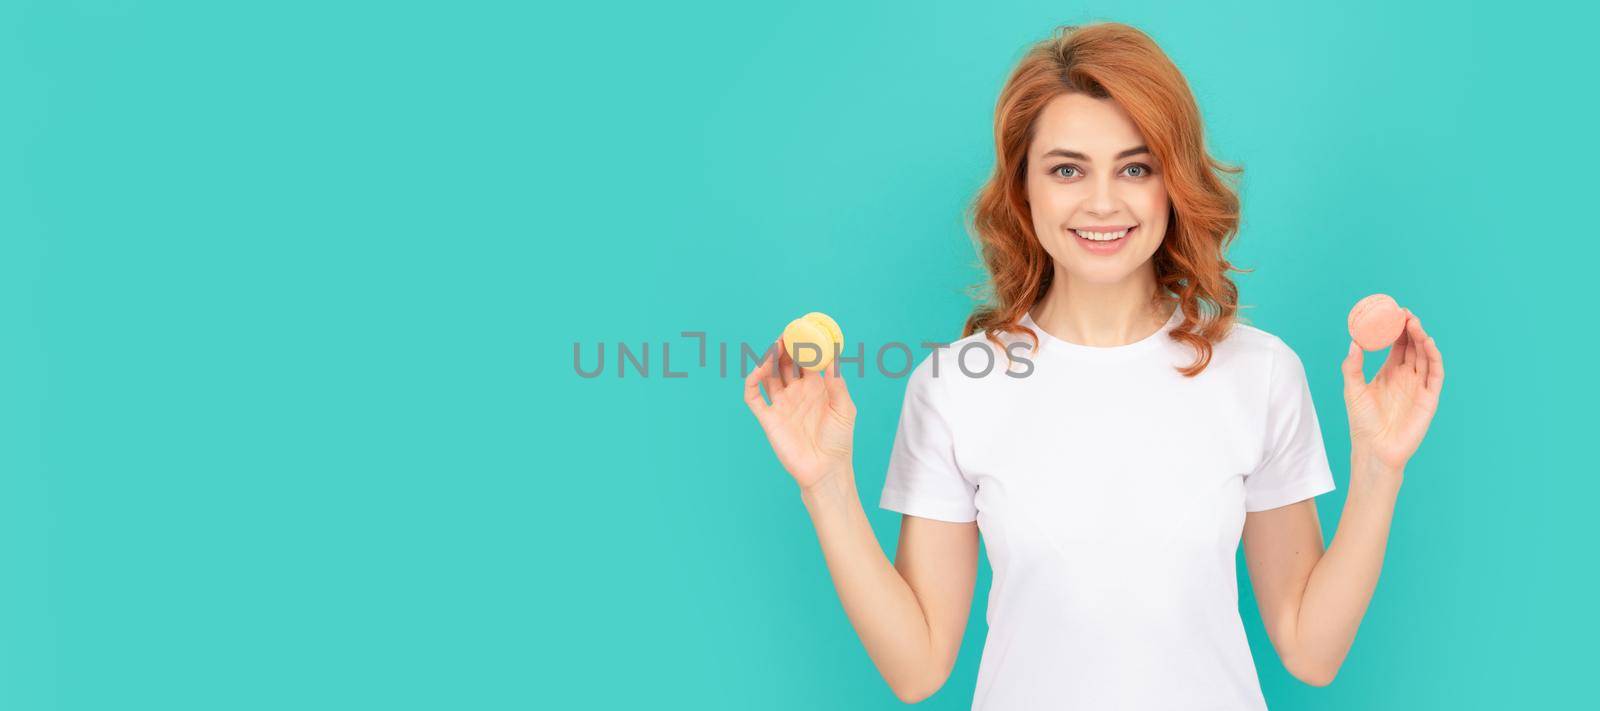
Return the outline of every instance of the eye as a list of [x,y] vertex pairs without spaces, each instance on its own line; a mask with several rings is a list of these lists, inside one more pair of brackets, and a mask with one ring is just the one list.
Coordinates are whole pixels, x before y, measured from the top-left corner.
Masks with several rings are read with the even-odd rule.
[[[1149,177],[1153,171],[1148,165],[1141,163],[1134,163],[1126,167],[1124,171],[1136,169],[1142,172],[1130,176],[1138,178]],[[1062,174],[1063,170],[1079,171],[1076,166],[1069,164],[1062,164],[1051,169],[1051,175],[1064,178],[1069,178],[1075,176]]]

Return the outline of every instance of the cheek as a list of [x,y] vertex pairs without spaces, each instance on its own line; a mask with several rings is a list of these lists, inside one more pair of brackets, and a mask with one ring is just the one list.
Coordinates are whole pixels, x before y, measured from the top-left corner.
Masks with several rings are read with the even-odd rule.
[[1167,192],[1164,185],[1159,181],[1153,181],[1141,195],[1141,206],[1148,215],[1154,217],[1166,214],[1169,202]]
[[1170,221],[1170,211],[1168,197],[1164,190],[1159,190],[1142,196],[1136,209],[1139,211],[1142,222],[1156,229],[1150,230],[1147,234],[1159,234],[1164,232]]
[[1055,225],[1062,221],[1069,209],[1063,196],[1058,191],[1042,190],[1031,196],[1029,201],[1031,216],[1036,229],[1049,225]]

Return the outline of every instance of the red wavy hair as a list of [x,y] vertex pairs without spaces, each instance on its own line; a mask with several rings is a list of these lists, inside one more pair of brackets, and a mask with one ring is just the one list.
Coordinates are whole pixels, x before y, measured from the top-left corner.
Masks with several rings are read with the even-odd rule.
[[[962,337],[981,331],[1002,351],[998,331],[1026,331],[1038,346],[1038,334],[1020,324],[1020,318],[1044,295],[1053,277],[1052,261],[1034,233],[1026,190],[1026,158],[1037,118],[1051,98],[1071,91],[1114,100],[1128,113],[1164,170],[1171,213],[1163,242],[1152,257],[1158,287],[1151,298],[1158,304],[1176,297],[1184,320],[1168,336],[1195,348],[1196,362],[1177,370],[1188,378],[1200,374],[1210,362],[1213,346],[1231,330],[1238,317],[1238,290],[1228,271],[1249,272],[1232,266],[1223,255],[1240,224],[1240,202],[1234,186],[1222,178],[1241,173],[1243,168],[1215,160],[1205,150],[1200,112],[1186,79],[1150,36],[1127,24],[1105,23],[1059,26],[1050,38],[1032,46],[1011,73],[997,100],[994,126],[996,155],[994,171],[967,211],[970,226],[989,277],[990,297],[967,318]],[[1202,318],[1203,304],[1209,303],[1212,313]]]

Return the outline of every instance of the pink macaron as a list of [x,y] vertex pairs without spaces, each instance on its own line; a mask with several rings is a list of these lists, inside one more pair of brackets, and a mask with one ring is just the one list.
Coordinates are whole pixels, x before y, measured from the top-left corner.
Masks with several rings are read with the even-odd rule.
[[1384,294],[1372,294],[1358,301],[1351,310],[1348,320],[1348,328],[1353,340],[1365,351],[1375,351],[1393,345],[1403,332],[1408,316],[1391,296]]

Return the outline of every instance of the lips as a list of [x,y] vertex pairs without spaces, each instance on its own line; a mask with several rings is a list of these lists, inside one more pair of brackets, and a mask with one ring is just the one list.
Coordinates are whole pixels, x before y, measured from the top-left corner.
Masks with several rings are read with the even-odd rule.
[[[1104,239],[1104,237],[1114,234],[1120,234],[1119,239],[1137,227],[1137,225],[1126,227],[1086,228],[1080,228],[1072,229],[1073,232],[1079,236],[1092,241],[1102,242],[1115,241],[1114,239]],[[1095,239],[1089,235],[1100,237],[1103,239]]]
[[1092,240],[1082,236],[1076,230],[1072,230],[1076,242],[1086,250],[1095,254],[1112,254],[1117,252],[1129,241],[1129,237],[1137,230],[1137,225],[1126,230],[1122,237],[1112,240]]

